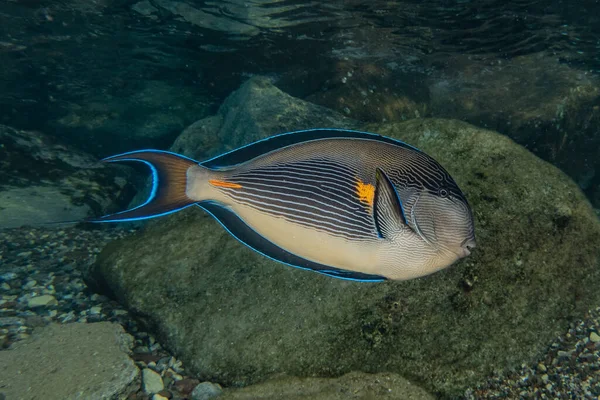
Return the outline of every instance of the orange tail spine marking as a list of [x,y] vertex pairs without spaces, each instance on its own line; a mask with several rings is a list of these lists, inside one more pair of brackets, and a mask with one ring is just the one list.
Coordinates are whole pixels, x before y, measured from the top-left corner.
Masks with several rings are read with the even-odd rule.
[[230,182],[219,180],[214,179],[210,179],[209,182],[212,186],[224,188],[240,189],[242,186],[238,184]]

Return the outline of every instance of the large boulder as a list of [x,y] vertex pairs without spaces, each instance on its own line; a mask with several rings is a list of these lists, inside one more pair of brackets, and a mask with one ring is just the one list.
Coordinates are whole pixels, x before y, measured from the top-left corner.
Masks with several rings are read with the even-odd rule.
[[131,171],[122,167],[114,168],[100,164],[96,158],[71,146],[56,140],[40,132],[19,130],[0,124],[0,205],[0,229],[29,225],[33,226],[41,224],[71,220],[80,220],[86,217],[105,213],[128,201],[134,193],[134,186],[131,181]]
[[[369,125],[362,128],[403,140],[426,151],[444,165],[454,177],[473,206],[478,244],[472,255],[452,267],[419,280],[370,284],[343,281],[277,264],[257,254],[235,241],[210,217],[195,207],[151,223],[141,233],[107,246],[89,273],[89,280],[117,298],[155,330],[162,343],[180,357],[199,377],[227,385],[245,385],[262,381],[279,372],[299,376],[338,376],[351,371],[399,373],[446,397],[456,396],[491,373],[532,361],[567,324],[600,301],[596,283],[600,275],[600,222],[581,191],[566,175],[502,135],[458,121],[437,119],[419,119],[401,123]],[[284,125],[291,124],[289,109],[314,112],[313,121],[323,121],[321,110],[280,94],[271,103],[271,120],[287,115]],[[222,120],[245,121],[242,126],[250,127],[251,140],[261,136],[259,121],[253,121],[247,107],[255,100],[250,90],[244,104],[230,105]],[[209,137],[225,137],[218,127],[203,133]],[[246,139],[234,136],[231,141],[242,143]]]
[[222,400],[278,400],[282,399],[291,400],[345,400],[349,398],[356,400],[373,400],[377,399],[392,400],[433,400],[434,396],[400,376],[391,373],[371,374],[353,372],[337,378],[311,378],[279,377],[263,383],[239,389],[228,389],[217,399]]
[[92,324],[74,323],[61,325],[53,324],[43,328],[36,329],[31,337],[15,344],[8,350],[0,351],[0,398],[13,400],[38,399],[124,399],[138,385],[139,370],[128,355],[133,345],[133,338],[118,324],[101,322]]
[[460,56],[450,61],[446,71],[434,75],[430,80],[430,111],[432,116],[461,119],[506,134],[520,144],[524,145],[538,156],[556,165],[576,180],[596,205],[600,205],[600,81],[596,75],[560,62],[554,54],[540,53],[518,57],[510,60],[496,60],[483,65]]

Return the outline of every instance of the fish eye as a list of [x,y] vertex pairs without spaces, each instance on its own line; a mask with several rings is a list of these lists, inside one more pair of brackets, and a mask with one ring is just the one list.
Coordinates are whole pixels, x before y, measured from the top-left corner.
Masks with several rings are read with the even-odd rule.
[[443,198],[449,197],[448,196],[448,191],[446,189],[442,188],[438,190],[438,195]]

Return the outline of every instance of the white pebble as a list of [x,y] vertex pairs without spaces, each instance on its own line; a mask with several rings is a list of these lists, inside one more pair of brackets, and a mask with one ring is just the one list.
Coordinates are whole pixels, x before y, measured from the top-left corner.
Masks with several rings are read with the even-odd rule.
[[148,368],[147,368],[142,371],[142,390],[147,394],[153,394],[159,392],[164,389],[164,385],[162,379],[160,375],[154,371]]

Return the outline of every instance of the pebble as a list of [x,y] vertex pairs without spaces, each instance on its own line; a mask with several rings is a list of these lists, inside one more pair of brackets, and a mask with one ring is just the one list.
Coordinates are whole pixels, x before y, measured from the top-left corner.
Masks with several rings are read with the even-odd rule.
[[38,307],[49,306],[57,305],[58,303],[57,299],[54,296],[50,295],[40,295],[42,296],[38,296],[30,298],[27,302],[27,306],[30,308],[34,308]]
[[102,307],[100,306],[94,306],[89,309],[89,314],[100,314],[102,311]]
[[159,392],[163,390],[164,388],[163,380],[159,374],[151,369],[147,368],[142,370],[142,390],[147,394],[154,394]]
[[34,280],[29,280],[27,283],[22,286],[23,291],[24,290],[28,290],[36,286],[37,284],[38,283]]
[[168,398],[163,396],[159,394],[154,394],[151,399],[154,400],[168,400]]
[[0,317],[0,327],[21,326],[25,323],[23,318],[13,317]]
[[592,331],[589,337],[589,340],[594,343],[600,342],[600,337],[597,333],[593,331],[593,333]]
[[208,400],[216,398],[222,394],[222,388],[219,384],[215,384],[210,382],[202,382],[195,387],[191,394],[191,400]]
[[17,278],[18,276],[16,273],[12,272],[8,272],[1,275],[0,276],[0,281],[4,281],[4,282],[13,280]]

